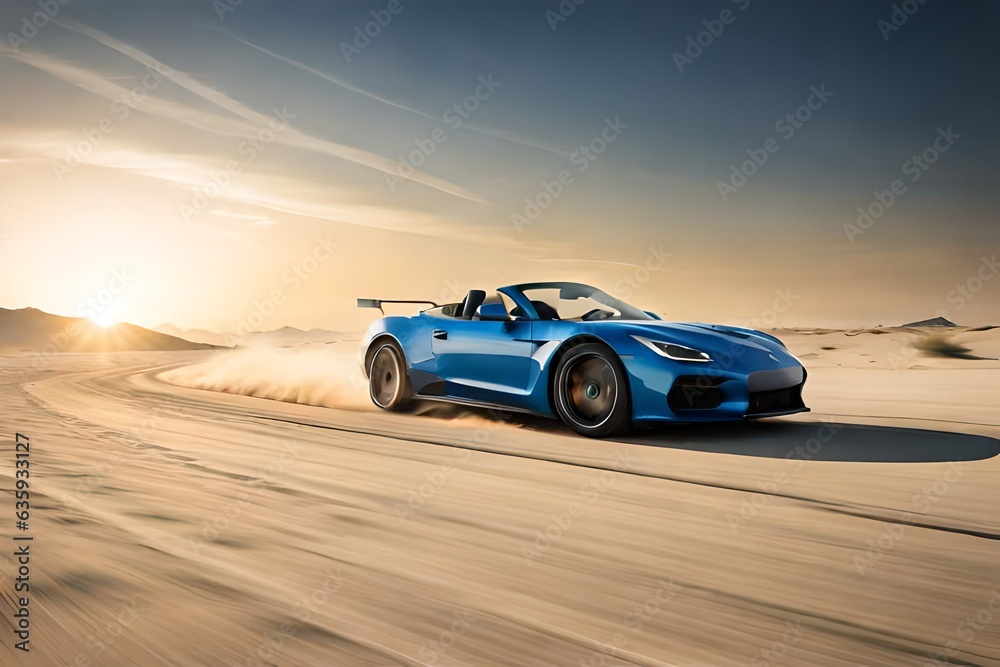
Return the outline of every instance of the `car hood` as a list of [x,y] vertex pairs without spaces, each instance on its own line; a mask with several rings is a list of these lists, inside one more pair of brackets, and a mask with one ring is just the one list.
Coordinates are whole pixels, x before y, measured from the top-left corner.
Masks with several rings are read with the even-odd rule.
[[720,364],[728,368],[751,370],[786,367],[800,364],[778,339],[768,334],[746,328],[714,324],[647,321],[619,322],[623,333],[647,338],[651,340],[674,343],[700,350],[709,354],[715,364]]

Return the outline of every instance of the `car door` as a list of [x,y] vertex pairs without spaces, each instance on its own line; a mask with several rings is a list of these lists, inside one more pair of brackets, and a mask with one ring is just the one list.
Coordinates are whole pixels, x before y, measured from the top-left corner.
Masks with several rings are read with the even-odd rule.
[[445,382],[445,394],[452,397],[489,402],[500,401],[505,394],[522,394],[526,391],[532,345],[530,341],[530,321],[516,321],[446,320],[442,318],[432,329],[432,347],[439,375]]

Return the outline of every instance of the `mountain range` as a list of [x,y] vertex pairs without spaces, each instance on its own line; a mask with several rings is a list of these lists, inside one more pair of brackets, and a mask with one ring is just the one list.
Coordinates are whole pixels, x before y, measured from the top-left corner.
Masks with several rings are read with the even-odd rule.
[[195,342],[176,336],[125,323],[103,327],[85,318],[59,316],[30,307],[19,309],[0,309],[0,353],[14,354],[36,351],[41,353],[72,352],[164,351],[210,349],[217,345]]

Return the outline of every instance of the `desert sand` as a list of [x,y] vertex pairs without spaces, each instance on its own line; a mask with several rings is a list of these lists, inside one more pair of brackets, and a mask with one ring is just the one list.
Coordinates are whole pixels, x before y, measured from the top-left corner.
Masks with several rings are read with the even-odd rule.
[[[5,357],[0,379],[0,404],[5,442],[17,431],[31,435],[33,468],[31,653],[15,652],[11,637],[12,559],[3,564],[2,665],[651,665],[893,665],[1000,664],[1000,360],[1000,330],[950,332],[979,359],[931,358],[911,347],[920,331],[888,329],[872,331],[777,330],[811,373],[804,396],[814,412],[786,418],[719,426],[677,426],[639,432],[619,441],[586,440],[551,422],[442,407],[404,415],[377,412],[367,399],[353,341],[278,350],[134,352]],[[14,461],[10,445],[0,468],[4,489],[12,488]],[[3,521],[4,553],[9,553],[12,517]]]

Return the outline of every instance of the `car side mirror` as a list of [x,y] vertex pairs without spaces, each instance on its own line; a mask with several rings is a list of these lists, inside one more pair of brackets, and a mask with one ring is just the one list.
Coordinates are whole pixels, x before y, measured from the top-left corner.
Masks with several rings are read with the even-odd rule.
[[644,313],[648,315],[655,320],[662,320],[662,319],[657,313],[650,311],[643,311]]
[[476,315],[480,320],[489,321],[509,321],[509,316],[505,306],[501,303],[487,303],[479,306],[476,311]]

